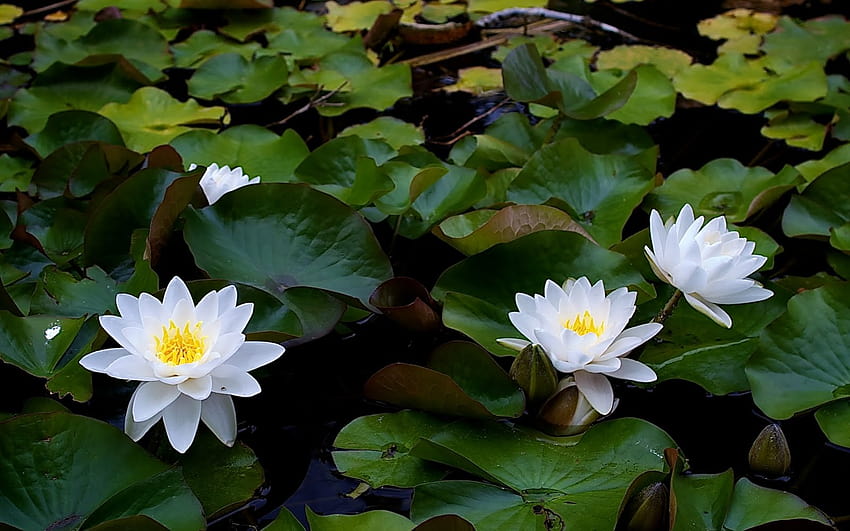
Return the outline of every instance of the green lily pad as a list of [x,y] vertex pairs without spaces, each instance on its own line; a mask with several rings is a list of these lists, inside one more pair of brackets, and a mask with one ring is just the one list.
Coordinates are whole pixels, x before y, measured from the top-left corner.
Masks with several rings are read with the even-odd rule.
[[381,165],[396,153],[384,142],[364,139],[354,136],[342,136],[323,144],[305,158],[295,171],[299,180],[313,185],[318,189],[352,205],[363,205],[392,189],[392,181],[382,172],[377,170],[376,164]]
[[817,178],[815,182],[809,185],[801,195],[794,195],[783,213],[782,222],[782,228],[784,233],[789,236],[818,237],[829,237],[831,229],[840,227],[850,220],[850,192],[845,185],[850,172],[850,163],[845,163],[829,170]]
[[18,125],[26,129],[31,133],[36,133],[42,129],[50,116],[56,112],[77,109],[95,112],[109,102],[127,102],[141,83],[128,76],[126,69],[117,63],[86,67],[56,64],[38,76],[30,88],[18,90],[9,108],[8,120],[10,125]]
[[720,96],[716,104],[722,108],[732,108],[748,114],[758,113],[782,101],[812,102],[827,95],[828,89],[828,82],[822,65],[815,63],[811,63],[802,67],[798,65],[792,70],[779,75],[768,75],[758,82],[752,85],[735,89]]
[[681,302],[674,310],[657,339],[646,343],[640,356],[640,361],[650,366],[657,373],[659,382],[671,379],[684,379],[698,384],[711,393],[719,395],[748,390],[749,384],[744,369],[748,360],[758,346],[758,336],[763,329],[785,312],[786,302],[790,295],[787,291],[776,290],[773,297],[764,301],[743,305],[730,305],[723,307],[731,314],[734,325],[732,329],[721,328],[688,305]]
[[564,212],[555,208],[542,205],[513,205],[500,210],[478,210],[448,218],[435,228],[433,232],[439,238],[468,256],[481,252],[497,244],[512,241],[527,234],[543,230],[563,230],[576,232],[589,238],[585,230]]
[[634,90],[637,82],[637,73],[630,73],[603,93],[597,95],[588,82],[572,73],[553,70],[547,71],[537,50],[532,44],[525,44],[512,50],[503,62],[503,84],[508,95],[518,101],[541,103],[558,109],[568,117],[583,120],[598,118],[614,112],[625,104]]
[[317,106],[318,112],[324,116],[338,116],[351,109],[364,107],[382,111],[392,106],[399,99],[412,96],[411,77],[410,67],[405,64],[393,64],[376,67],[361,49],[350,46],[326,55],[313,68],[294,73],[288,81],[294,87],[335,92],[322,104]]
[[97,142],[83,141],[63,145],[50,154],[37,168],[31,181],[36,187],[38,196],[45,200],[68,194],[73,197],[83,197],[89,195],[103,182],[117,175],[124,177],[141,164],[144,159],[142,155],[119,146]]
[[14,157],[4,153],[0,157],[0,192],[13,192],[17,190],[23,191],[27,191],[34,171],[32,167],[32,161],[26,159]]
[[304,531],[304,528],[295,516],[285,507],[281,507],[277,517],[267,526],[263,528],[263,531]]
[[158,31],[143,23],[127,18],[118,18],[101,21],[83,36],[69,41],[48,32],[40,32],[36,39],[36,53],[32,66],[37,72],[41,72],[57,62],[72,65],[92,62],[98,56],[114,56],[117,52],[152,81],[156,81],[162,76],[160,71],[172,65],[172,59],[168,49],[168,42]]
[[286,60],[281,56],[263,56],[250,60],[237,53],[223,53],[212,57],[200,65],[188,82],[189,93],[195,97],[210,100],[218,98],[227,103],[252,103],[265,99],[286,83],[288,72]]
[[674,79],[675,88],[684,96],[708,105],[716,104],[719,98],[728,92],[756,85],[762,82],[766,76],[764,69],[757,62],[747,60],[743,54],[733,53],[727,53],[719,56],[715,62],[710,65],[694,64],[678,73]]
[[471,13],[493,13],[504,9],[515,8],[546,7],[546,1],[539,0],[471,0],[468,4],[468,11]]
[[542,436],[539,432],[508,425],[489,422],[456,422],[433,435],[422,439],[413,449],[413,455],[453,466],[497,484],[491,485],[467,481],[442,481],[416,486],[410,516],[416,523],[440,514],[457,514],[473,523],[478,530],[507,529],[546,529],[545,522],[568,522],[577,529],[614,529],[622,502],[632,481],[645,471],[665,471],[664,449],[675,445],[668,435],[656,427],[642,420],[626,418],[595,425],[576,442]]
[[715,159],[698,170],[683,169],[670,174],[662,185],[651,192],[647,201],[647,208],[658,209],[663,220],[676,215],[685,203],[692,205],[696,215],[703,215],[709,219],[724,214],[730,222],[742,222],[774,202],[787,191],[805,181],[794,168],[787,166],[776,175],[762,167],[750,168],[733,159]]
[[356,1],[341,5],[331,0],[325,4],[328,11],[327,16],[327,24],[333,31],[338,32],[358,31],[371,28],[378,16],[388,13],[395,8],[390,2],[383,0],[372,0],[364,2]]
[[[173,469],[153,458],[114,427],[90,418],[59,412],[17,416],[0,423],[0,447],[3,461],[2,482],[7,486],[0,495],[0,522],[20,529],[77,528],[90,526],[133,515],[143,515],[174,531],[194,531],[206,525],[200,505],[184,482],[179,469]],[[32,460],[33,449],[38,449],[39,459]]]
[[810,183],[828,171],[844,164],[850,162],[850,144],[844,144],[831,151],[821,159],[815,160],[809,160],[799,164],[795,167],[805,179],[807,183]]
[[505,417],[517,418],[523,413],[525,402],[523,393],[491,356],[475,344],[457,341],[444,344],[432,353],[427,368],[403,363],[395,363],[379,371],[366,382],[363,392],[371,399],[388,402],[401,407],[414,408],[434,413],[480,418]]
[[80,210],[80,205],[67,201],[63,198],[59,197],[37,203],[19,215],[19,224],[24,225],[28,234],[34,237],[44,253],[57,264],[63,264],[79,256],[82,252],[83,236],[87,218],[84,212]]
[[237,443],[232,447],[225,446],[209,432],[205,431],[194,439],[191,449],[180,459],[186,481],[202,504],[205,514],[209,520],[242,504],[251,498],[256,490],[263,484],[264,473],[253,451],[242,443]]
[[389,145],[397,151],[403,146],[419,145],[424,143],[424,134],[422,128],[395,118],[387,116],[382,116],[370,122],[351,126],[340,132],[337,136],[357,136],[364,139],[379,140]]
[[97,264],[109,271],[129,259],[131,236],[134,230],[149,227],[169,188],[182,179],[198,180],[200,175],[189,176],[157,168],[150,168],[136,173],[118,186],[99,203],[95,211],[90,215],[86,229],[84,247],[84,257],[87,264]]
[[683,531],[697,529],[726,529],[723,524],[729,505],[732,499],[734,487],[734,473],[731,469],[718,474],[697,474],[683,475],[679,473],[672,474],[670,480],[671,495],[675,497],[675,518],[670,527],[671,531]]
[[618,109],[607,114],[606,118],[628,124],[648,125],[659,118],[672,116],[676,105],[676,91],[667,75],[654,65],[644,64],[627,71],[615,70],[598,71],[590,77],[590,82],[594,89],[600,92],[607,90],[634,72],[637,78],[633,91],[626,102]]
[[308,507],[306,511],[308,522],[312,531],[341,531],[377,529],[389,531],[410,531],[415,527],[414,523],[399,514],[384,510],[373,510],[353,515],[333,515],[321,516],[316,514]]
[[[86,278],[78,279],[71,274],[60,270],[54,267],[46,267],[42,272],[39,278],[39,286],[33,298],[31,305],[31,312],[35,314],[43,314],[74,318],[93,314],[98,315],[108,313],[118,314],[114,299],[119,292],[127,292],[118,288],[118,283],[97,266],[86,269]],[[158,287],[153,286],[153,291]]]
[[222,166],[241,167],[248,176],[261,176],[261,182],[288,182],[295,179],[294,171],[309,153],[308,148],[296,131],[289,129],[279,136],[264,128],[249,124],[229,128],[217,134],[207,130],[193,130],[182,134],[169,142],[180,154],[186,165],[193,163],[201,165],[208,165],[214,162]]
[[807,63],[814,62],[823,65],[831,58],[850,48],[850,23],[844,17],[830,16],[802,22],[798,22],[789,17],[781,17],[776,30],[765,36],[764,42],[760,49],[767,54],[766,59],[770,67],[781,72],[794,70]]
[[714,40],[726,40],[718,49],[718,54],[727,53],[756,54],[762,41],[762,36],[774,29],[779,17],[770,13],[757,12],[750,9],[738,8],[726,12],[712,18],[700,21],[697,28],[700,34]]
[[27,138],[26,142],[38,152],[42,157],[46,157],[60,147],[69,143],[87,141],[98,141],[120,146],[125,146],[119,129],[109,120],[91,111],[74,110],[55,113],[49,117],[43,130]]
[[134,92],[128,103],[110,103],[100,108],[99,113],[113,121],[120,129],[129,148],[139,152],[151,151],[156,146],[168,143],[180,134],[190,130],[189,125],[215,125],[220,123],[224,117],[225,109],[221,107],[202,107],[194,100],[190,99],[184,103],[173,98],[165,91],[152,87],[144,87]]
[[[347,36],[330,31],[324,27],[324,19],[312,13],[303,12],[290,7],[274,9],[273,19],[268,21],[265,32],[268,39],[268,50],[291,55],[294,60],[299,61],[320,59],[351,44],[352,40]],[[244,27],[236,26],[234,36],[245,33]],[[263,27],[254,26],[253,32],[263,31]],[[225,33],[229,32],[230,25],[224,28]]]
[[623,228],[633,209],[637,207],[654,185],[654,176],[638,157],[619,155],[596,155],[585,150],[575,138],[568,138],[545,146],[535,153],[507,190],[507,199],[516,203],[539,204],[554,200],[558,206],[564,205],[567,212],[577,222],[601,245],[607,247],[620,241]]
[[0,358],[38,377],[49,378],[69,361],[63,357],[83,325],[84,318],[73,319],[39,315],[40,316],[17,317],[6,311],[0,311],[0,327],[4,331],[0,340]]
[[788,418],[795,413],[850,395],[850,345],[843,330],[844,324],[850,317],[850,306],[848,300],[850,289],[846,283],[835,283],[798,294],[789,300],[787,313],[768,326],[761,334],[758,348],[747,365],[746,372],[753,391],[753,399],[760,409],[773,418]]
[[814,415],[821,429],[830,441],[835,444],[846,447],[850,447],[850,401],[846,400],[840,400],[826,405],[818,409]]
[[461,91],[470,93],[479,96],[492,91],[502,89],[502,76],[501,69],[476,66],[459,70],[457,80],[454,84],[443,87],[446,92],[454,92]]
[[210,58],[220,54],[237,53],[248,61],[262,48],[260,44],[253,41],[245,43],[235,42],[210,30],[200,30],[195,32],[182,42],[172,45],[171,49],[174,57],[175,66],[183,68],[193,68]]
[[728,513],[724,522],[724,528],[733,531],[741,531],[756,528],[770,522],[789,521],[806,521],[822,524],[824,529],[835,529],[831,521],[823,512],[808,504],[798,497],[790,493],[767,488],[755,484],[746,478],[742,478],[736,483]]
[[17,6],[10,4],[0,4],[0,24],[7,24],[12,22],[22,14],[24,13],[24,10]]
[[815,121],[811,115],[806,114],[792,113],[788,111],[773,111],[767,110],[764,115],[770,120],[761,130],[762,135],[768,138],[784,140],[788,145],[814,151],[821,151],[826,136],[828,126]]
[[342,295],[368,307],[369,296],[380,283],[392,276],[390,264],[366,222],[346,205],[305,185],[274,183],[249,186],[230,192],[212,206],[199,210],[191,208],[186,212],[185,238],[198,265],[214,277],[223,278],[252,285],[278,296],[292,286],[309,286]]
[[599,247],[579,234],[563,231],[540,231],[522,237],[508,243],[497,245],[481,253],[470,257],[447,269],[437,281],[432,293],[434,298],[444,303],[443,321],[446,326],[466,334],[492,353],[499,355],[517,355],[515,351],[496,343],[496,338],[519,337],[519,333],[508,320],[508,312],[516,311],[515,296],[518,292],[529,294],[541,293],[547,278],[559,283],[570,277],[588,276],[592,283],[602,278],[608,291],[625,285],[638,290],[640,298],[654,297],[655,290],[631,265],[623,255]]
[[334,464],[340,473],[366,482],[373,488],[389,485],[400,487],[413,487],[420,484],[441,479],[447,474],[444,468],[410,455],[410,450],[421,436],[429,436],[443,427],[446,422],[421,411],[402,411],[397,413],[380,414],[361,417],[347,424],[336,437],[332,446],[341,449],[332,453]]
[[654,66],[661,72],[671,79],[691,64],[692,58],[686,53],[675,49],[655,46],[639,45],[622,45],[600,52],[596,58],[597,69],[601,70],[618,69],[624,71],[628,71],[642,64],[649,64]]
[[522,167],[536,150],[540,148],[548,130],[543,123],[532,127],[527,117],[519,113],[506,113],[501,116],[480,135],[471,135],[463,138],[453,146],[450,157],[453,162],[471,168],[483,168],[489,172],[507,168]]

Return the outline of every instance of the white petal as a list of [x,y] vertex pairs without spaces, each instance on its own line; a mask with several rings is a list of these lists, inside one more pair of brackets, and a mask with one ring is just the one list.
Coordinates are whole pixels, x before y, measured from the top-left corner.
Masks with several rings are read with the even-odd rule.
[[118,379],[147,381],[157,380],[152,368],[148,362],[140,356],[134,355],[121,357],[108,366],[104,372],[110,376]]
[[134,395],[134,400],[132,408],[132,416],[134,421],[139,422],[146,420],[161,412],[172,403],[180,396],[180,392],[176,386],[164,384],[158,381],[150,381],[142,384],[138,387]]
[[89,353],[79,360],[80,365],[89,370],[95,372],[105,373],[108,366],[122,357],[132,355],[125,348],[113,348],[109,349],[105,349]]
[[520,339],[508,338],[499,338],[495,340],[500,344],[508,348],[519,351],[523,350],[526,347],[531,344],[529,341]]
[[250,319],[253,311],[253,303],[246,303],[238,306],[220,316],[221,326],[221,330],[226,333],[229,332],[242,332]]
[[139,297],[139,310],[141,317],[144,323],[145,318],[152,318],[161,323],[163,319],[169,317],[164,315],[163,316],[162,304],[158,299],[147,293],[142,293]]
[[574,375],[576,383],[579,389],[585,396],[593,408],[603,415],[610,413],[613,407],[614,397],[613,390],[610,383],[606,377],[600,374],[594,374],[583,371],[576,371]]
[[256,395],[262,390],[256,379],[243,370],[237,367],[225,364],[218,367],[212,372],[212,391],[216,393],[247,397]]
[[212,393],[207,399],[202,402],[201,417],[202,420],[223,444],[231,447],[235,441],[237,432],[235,408],[231,396]]
[[180,392],[187,395],[196,400],[206,400],[210,395],[212,387],[212,378],[208,375],[198,378],[190,378],[181,383],[176,386]]
[[616,357],[603,360],[595,360],[585,366],[583,370],[592,373],[609,373],[620,369],[621,365],[621,360]]
[[718,306],[701,298],[696,294],[691,294],[685,293],[684,295],[687,301],[694,309],[707,316],[717,323],[727,328],[731,328],[732,324],[731,317],[723,310]]
[[125,293],[119,293],[116,297],[116,304],[122,318],[130,322],[137,323],[141,323],[138,298]]
[[195,316],[196,320],[205,323],[210,323],[217,319],[219,312],[219,299],[218,292],[214,291],[211,291],[202,298],[195,309]]
[[651,368],[641,362],[628,358],[621,358],[621,366],[619,370],[607,374],[607,376],[639,382],[651,382],[656,380],[657,376]]
[[212,352],[218,353],[221,359],[226,359],[233,355],[245,342],[245,336],[239,332],[221,334],[214,345],[209,349]]
[[[652,250],[658,255],[659,259],[663,259],[663,249],[666,238],[667,232],[660,217],[658,211],[653,209],[650,214],[650,238],[652,246]],[[649,252],[648,248],[644,249]]]
[[274,343],[258,341],[246,341],[239,349],[226,363],[237,367],[245,371],[250,371],[278,359],[285,351],[284,347]]
[[167,286],[163,301],[163,307],[164,313],[170,317],[179,301],[186,300],[193,304],[193,300],[189,291],[185,283],[178,276],[174,276]]
[[102,328],[120,345],[132,352],[136,350],[131,341],[125,336],[124,331],[130,325],[134,324],[127,321],[120,317],[111,315],[101,315],[98,320]]
[[219,314],[222,314],[235,308],[238,294],[234,285],[229,285],[218,291],[218,296]]
[[134,406],[135,399],[138,392],[139,388],[137,387],[130,399],[127,412],[125,416],[124,431],[133,441],[137,441],[143,437],[152,426],[162,418],[161,414],[155,415],[149,419],[141,422],[134,421],[132,417],[132,410]]
[[605,359],[616,356],[617,357],[622,356],[630,352],[656,335],[664,328],[660,323],[646,323],[624,330],[611,345],[602,357]]
[[178,399],[171,403],[163,412],[163,418],[168,439],[174,449],[183,454],[191,446],[197,431],[201,413],[201,402],[181,394]]
[[195,308],[191,299],[180,299],[175,304],[171,314],[169,317],[171,322],[172,320],[178,328],[182,328],[187,324],[189,324],[191,329],[196,321],[195,314]]
[[536,342],[537,340],[534,330],[540,326],[539,322],[535,317],[528,313],[510,312],[508,318],[518,331],[532,342]]

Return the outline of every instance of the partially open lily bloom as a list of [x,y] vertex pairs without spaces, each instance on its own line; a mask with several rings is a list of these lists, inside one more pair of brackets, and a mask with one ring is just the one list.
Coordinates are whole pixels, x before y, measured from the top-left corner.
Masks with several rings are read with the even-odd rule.
[[[251,179],[246,175],[244,175],[241,167],[236,167],[231,170],[229,166],[226,165],[220,168],[216,163],[211,163],[207,168],[199,183],[210,205],[219,200],[224,194],[247,185],[260,183],[260,177],[258,176]],[[188,171],[194,170],[198,166],[195,164],[190,164]]]
[[207,293],[196,306],[184,282],[175,276],[168,285],[162,302],[146,292],[137,297],[119,293],[116,300],[120,316],[105,315],[100,317],[100,324],[121,347],[91,352],[79,361],[85,368],[121,379],[142,381],[131,397],[125,420],[125,431],[136,442],[162,418],[171,445],[182,454],[193,442],[201,419],[225,445],[233,445],[236,437],[236,416],[231,396],[253,396],[261,391],[259,383],[247,372],[273,361],[283,354],[285,348],[272,342],[246,341],[243,332],[253,312],[253,303],[236,305],[237,295],[235,286]]
[[562,287],[547,279],[543,295],[516,294],[516,303],[519,311],[509,313],[509,319],[527,340],[507,338],[498,339],[500,344],[519,350],[530,344],[540,345],[550,358],[555,369],[563,373],[572,373],[579,389],[598,412],[604,415],[611,412],[614,400],[613,389],[606,376],[642,382],[654,381],[657,377],[653,370],[641,363],[624,356],[657,334],[662,328],[661,324],[651,323],[625,328],[635,309],[636,294],[622,287],[606,295],[602,280],[592,285],[585,276],[576,280],[568,279]]
[[748,276],[758,270],[768,260],[764,256],[753,254],[755,243],[739,236],[738,232],[727,230],[725,217],[721,216],[712,219],[703,226],[704,220],[702,216],[695,219],[692,207],[686,203],[675,220],[671,219],[664,225],[657,210],[652,210],[650,217],[650,233],[652,249],[645,247],[645,252],[653,270],[659,278],[680,290],[690,305],[719,324],[728,328],[732,327],[732,319],[719,305],[755,302],[769,298],[773,293]]

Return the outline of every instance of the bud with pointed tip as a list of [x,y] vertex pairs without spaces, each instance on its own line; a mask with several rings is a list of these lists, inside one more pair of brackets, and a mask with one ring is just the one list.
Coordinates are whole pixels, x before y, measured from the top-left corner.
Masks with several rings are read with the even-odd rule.
[[592,406],[577,386],[573,377],[565,377],[558,385],[558,391],[549,398],[541,408],[537,418],[543,423],[544,430],[551,434],[561,436],[578,434],[588,429],[590,425],[598,419],[600,415]]
[[791,455],[787,440],[780,426],[774,423],[766,426],[757,437],[750,449],[748,458],[750,468],[754,473],[773,478],[786,475],[790,469]]
[[669,510],[669,488],[661,482],[653,482],[646,486],[633,496],[624,509],[621,522],[625,523],[624,529],[628,531],[653,531],[666,528],[665,523]]
[[548,356],[540,346],[531,344],[525,347],[515,359],[510,369],[510,376],[525,392],[530,409],[544,402],[557,390],[558,383],[557,374]]

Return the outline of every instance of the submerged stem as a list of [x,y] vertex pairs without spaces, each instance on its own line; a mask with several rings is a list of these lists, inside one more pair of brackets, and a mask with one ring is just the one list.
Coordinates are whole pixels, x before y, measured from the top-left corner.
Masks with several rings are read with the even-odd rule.
[[663,308],[656,316],[652,321],[657,323],[662,324],[670,317],[674,308],[681,298],[683,294],[682,290],[676,289],[672,296],[667,302]]

